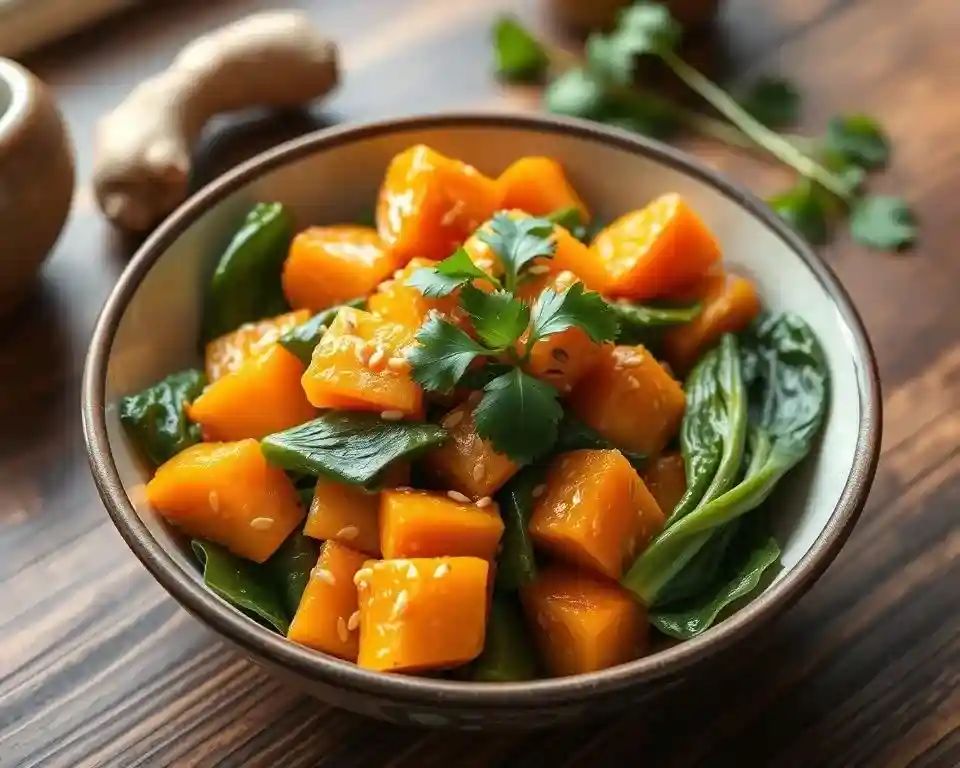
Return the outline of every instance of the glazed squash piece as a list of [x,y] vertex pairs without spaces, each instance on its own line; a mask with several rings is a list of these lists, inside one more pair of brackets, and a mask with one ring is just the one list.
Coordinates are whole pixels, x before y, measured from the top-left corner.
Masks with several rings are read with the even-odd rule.
[[497,505],[488,499],[483,507],[440,493],[418,490],[396,489],[381,492],[379,517],[381,546],[384,558],[459,556],[471,556],[489,560],[494,559],[504,528]]
[[441,425],[448,431],[448,438],[444,444],[426,454],[423,459],[423,467],[442,485],[476,500],[493,495],[518,471],[519,466],[505,455],[497,453],[489,442],[480,438],[476,431],[472,412],[476,403],[469,399],[454,408],[441,419]]
[[488,607],[489,562],[475,557],[442,557],[401,559],[370,562],[356,574],[360,609],[360,633],[359,666],[380,671],[409,673],[450,668],[464,664],[479,656],[483,648]]
[[454,294],[439,298],[427,298],[418,289],[406,284],[413,273],[420,269],[434,267],[438,262],[427,259],[414,258],[403,268],[395,272],[392,278],[380,284],[376,292],[368,300],[368,310],[389,322],[397,323],[411,329],[418,330],[427,314],[432,309],[444,315],[452,315],[458,306],[458,296]]
[[190,418],[204,427],[205,433],[217,440],[232,441],[248,438],[260,438],[268,434],[286,429],[312,419],[316,412],[306,398],[300,385],[303,366],[298,359],[277,343],[273,343],[265,351],[247,360],[234,371],[225,375],[207,387],[204,391],[187,409]]
[[308,320],[311,315],[306,309],[283,314],[275,317],[242,325],[234,331],[214,339],[205,346],[205,368],[208,381],[212,383],[226,374],[237,370],[243,362],[258,355],[280,339],[285,332]]
[[653,497],[626,458],[617,450],[580,450],[561,455],[554,459],[547,474],[545,490],[535,504],[529,527],[535,545],[567,563],[616,580],[663,527],[664,516]]
[[558,210],[568,208],[576,208],[580,211],[582,220],[587,223],[591,217],[585,205],[569,183],[562,167],[556,160],[546,157],[530,156],[520,158],[503,171],[497,180],[502,196],[501,203],[502,207],[519,209],[535,216],[546,216]]
[[674,452],[666,454],[647,461],[640,474],[647,488],[653,496],[664,516],[668,517],[676,507],[686,490],[686,481],[684,460],[682,454]]
[[680,385],[642,345],[632,346],[608,346],[603,348],[599,361],[575,388],[568,400],[574,415],[618,447],[631,452],[652,456],[659,453],[678,431],[685,408],[685,395]]
[[719,244],[704,223],[679,195],[672,193],[659,197],[644,208],[624,215],[600,232],[590,245],[590,258],[607,274],[602,292],[613,296],[642,300],[668,296],[693,283],[721,258]]
[[169,522],[190,536],[208,540],[221,545],[237,555],[261,563],[268,559],[303,519],[304,512],[294,485],[283,471],[268,465],[255,439],[227,443],[202,443],[189,447],[162,465],[145,488],[148,501]]
[[411,378],[409,369],[402,352],[413,340],[414,331],[404,326],[386,321],[368,312],[346,307],[341,309],[315,349],[311,362],[302,378],[302,386],[310,402],[316,407],[346,410],[395,411],[407,416],[421,413],[423,394],[421,388]]
[[564,676],[603,670],[638,658],[646,652],[648,644],[648,625],[645,609],[617,584],[576,571],[554,565],[540,571],[537,580],[521,589],[521,597],[528,623],[534,635],[544,666],[551,676]]
[[329,541],[323,545],[316,565],[312,571],[287,635],[291,641],[349,661],[356,661],[359,647],[358,614],[358,598],[354,578],[367,560],[366,555],[340,543]]
[[377,230],[382,240],[391,250],[397,266],[402,266],[415,256],[439,260],[447,257],[484,221],[499,207],[500,189],[494,181],[467,164],[447,157],[424,145],[416,145],[400,153],[391,161],[379,193],[376,214]]
[[738,333],[747,328],[760,312],[760,299],[752,282],[744,277],[728,274],[718,269],[707,274],[689,291],[690,297],[701,303],[701,311],[691,322],[671,328],[664,334],[663,343],[664,356],[678,375],[685,375],[704,352],[718,342],[724,333]]
[[283,268],[282,279],[284,294],[291,307],[317,312],[369,293],[394,270],[394,259],[373,228],[348,225],[311,227],[300,232],[293,240]]

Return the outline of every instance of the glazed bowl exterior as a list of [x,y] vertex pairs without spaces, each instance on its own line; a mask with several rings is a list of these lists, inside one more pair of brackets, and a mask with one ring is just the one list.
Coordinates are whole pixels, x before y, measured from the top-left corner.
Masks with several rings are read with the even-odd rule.
[[[396,723],[455,728],[542,727],[636,705],[656,697],[749,636],[798,598],[823,572],[847,538],[865,502],[878,457],[881,431],[880,394],[874,358],[864,328],[845,291],[827,266],[759,200],[684,153],[629,134],[590,123],[545,117],[480,113],[414,117],[326,130],[283,144],[226,174],[193,196],[154,233],[134,257],[105,304],[95,330],[85,370],[82,399],[83,424],[93,475],[109,514],[128,545],[162,586],[188,611],[268,670],[327,703]],[[202,288],[220,251],[252,203],[279,200],[291,209],[298,226],[354,220],[372,204],[387,163],[396,152],[422,142],[494,176],[521,155],[545,155],[557,159],[596,214],[605,219],[641,206],[666,190],[682,193],[717,235],[728,263],[754,280],[768,308],[800,312],[823,341],[832,377],[831,405],[820,442],[811,456],[784,480],[773,499],[774,529],[783,549],[783,572],[754,601],[701,636],[639,660],[598,673],[519,684],[472,683],[376,673],[291,643],[237,612],[206,589],[184,543],[145,502],[144,486],[150,474],[119,425],[118,400],[177,369],[196,365]]]

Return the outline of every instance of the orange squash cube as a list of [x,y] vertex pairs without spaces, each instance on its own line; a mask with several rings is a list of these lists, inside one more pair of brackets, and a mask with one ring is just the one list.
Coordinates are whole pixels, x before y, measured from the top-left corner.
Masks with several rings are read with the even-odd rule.
[[499,207],[500,189],[494,181],[463,162],[449,158],[424,145],[416,145],[400,153],[391,161],[379,193],[376,213],[377,229],[381,238],[392,251],[397,266],[402,266],[415,256],[440,260],[450,255],[485,220]]
[[278,341],[286,331],[310,319],[310,311],[300,310],[256,322],[246,323],[234,331],[214,339],[205,346],[205,368],[208,382],[212,383],[226,374],[234,371],[245,361],[256,356]]
[[504,528],[497,504],[489,503],[483,507],[452,498],[447,494],[405,489],[401,490],[385,490],[381,493],[379,518],[380,530],[380,541],[384,558],[460,556],[471,556],[489,560],[494,559]]
[[370,312],[375,314],[387,322],[397,323],[415,331],[419,330],[428,312],[433,309],[443,315],[452,316],[458,311],[458,294],[437,298],[427,298],[416,288],[406,284],[416,270],[434,267],[438,262],[415,257],[403,268],[397,271],[391,279],[381,283],[376,292],[369,298],[367,305]]
[[674,452],[666,454],[647,461],[640,474],[647,488],[653,496],[665,517],[669,517],[686,491],[686,480],[684,460],[682,454]]
[[518,470],[519,466],[508,457],[495,451],[489,441],[481,439],[477,433],[473,417],[475,404],[469,398],[444,416],[440,423],[447,429],[448,438],[442,445],[427,453],[422,460],[423,466],[438,482],[475,500],[492,495],[504,485]]
[[404,365],[403,352],[413,341],[414,331],[402,325],[385,321],[369,312],[345,307],[339,311],[335,319],[314,350],[311,362],[302,378],[302,386],[310,402],[318,408],[375,411],[396,411],[409,416],[418,415],[422,409],[423,394],[419,385],[411,379],[409,367]]
[[668,329],[663,338],[664,356],[678,375],[685,376],[706,349],[715,345],[725,333],[738,333],[748,327],[761,310],[760,299],[752,282],[744,277],[728,274],[721,270],[715,270],[704,276],[689,292],[691,298],[701,302],[701,311],[691,322]]
[[485,560],[471,557],[393,559],[370,563],[356,575],[360,608],[360,633],[359,666],[386,672],[419,672],[457,667],[476,658],[482,651],[486,628],[489,565]]
[[349,661],[356,661],[359,648],[359,610],[357,589],[354,582],[355,575],[365,565],[366,555],[337,542],[327,541],[321,549],[317,564],[312,570],[300,603],[287,634],[291,641]]
[[658,455],[677,432],[683,417],[686,401],[684,392],[680,385],[642,345],[604,347],[598,362],[574,389],[567,401],[575,415],[620,448],[649,456]]
[[304,369],[301,361],[277,343],[267,349],[209,385],[197,399],[186,408],[189,418],[203,426],[205,432],[218,440],[233,441],[249,438],[259,438],[303,423],[315,418],[315,410],[307,400],[299,382]]
[[655,500],[627,459],[617,450],[580,450],[561,455],[553,460],[547,475],[545,491],[536,503],[528,527],[535,545],[573,566],[580,566],[618,581],[624,570],[663,527],[664,517]]
[[306,309],[314,313],[368,294],[394,270],[394,260],[374,229],[360,226],[342,225],[307,228],[295,236],[283,267],[282,278],[283,291],[290,306],[296,309]]
[[294,485],[283,471],[268,464],[256,439],[227,443],[199,443],[186,449],[163,464],[146,487],[147,500],[166,520],[189,536],[203,538],[223,546],[238,556],[261,563],[267,560],[302,520],[304,513]]
[[502,198],[501,207],[519,209],[535,216],[545,216],[562,209],[576,207],[580,211],[584,222],[589,221],[589,213],[584,203],[569,183],[562,167],[556,160],[546,157],[531,156],[520,158],[503,171],[497,179]]
[[642,209],[621,216],[597,235],[590,246],[590,257],[606,274],[605,294],[639,300],[668,296],[694,282],[721,258],[719,244],[704,223],[679,195],[671,193],[661,196]]
[[544,664],[551,676],[565,676],[598,671],[634,660],[647,652],[649,631],[645,608],[617,584],[576,571],[553,565],[540,570],[536,581],[521,588],[521,598],[526,616]]

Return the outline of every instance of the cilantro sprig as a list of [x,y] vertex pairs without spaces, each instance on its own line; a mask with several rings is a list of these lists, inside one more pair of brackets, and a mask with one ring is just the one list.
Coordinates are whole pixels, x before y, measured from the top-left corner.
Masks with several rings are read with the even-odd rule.
[[615,339],[619,330],[617,316],[600,295],[576,283],[562,292],[547,287],[530,306],[514,293],[532,274],[529,267],[553,258],[555,251],[553,222],[543,218],[513,218],[500,212],[477,233],[495,254],[503,270],[501,279],[479,270],[462,247],[432,268],[417,270],[407,281],[427,297],[447,296],[458,290],[459,305],[466,318],[464,327],[433,313],[428,317],[415,338],[419,342],[408,354],[413,378],[427,391],[448,392],[458,386],[482,388],[483,394],[474,412],[478,435],[519,463],[527,463],[548,452],[557,440],[557,426],[564,413],[555,388],[531,375],[528,369],[533,347],[547,337],[577,327],[598,343]]

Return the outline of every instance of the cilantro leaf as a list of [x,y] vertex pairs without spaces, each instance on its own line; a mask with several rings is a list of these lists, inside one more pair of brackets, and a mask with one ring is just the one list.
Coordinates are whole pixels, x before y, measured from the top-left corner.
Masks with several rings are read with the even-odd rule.
[[913,245],[917,235],[917,227],[915,218],[906,202],[900,198],[891,196],[870,196],[862,199],[854,205],[851,217],[851,232],[855,241],[873,248],[885,250],[897,250]]
[[465,283],[476,278],[494,281],[491,277],[474,264],[466,250],[460,247],[452,255],[438,263],[435,267],[418,269],[411,275],[406,284],[417,289],[426,297],[437,298],[449,295]]
[[606,88],[597,76],[581,67],[569,70],[552,81],[545,90],[543,99],[545,109],[554,114],[591,119],[600,119],[607,104]]
[[535,81],[541,77],[549,66],[549,56],[543,45],[515,18],[509,15],[503,15],[496,20],[492,29],[496,70],[498,75],[506,80],[516,82],[528,82]]
[[481,229],[479,233],[480,239],[488,245],[495,252],[504,268],[504,286],[508,292],[516,288],[523,267],[533,260],[539,258],[552,258],[556,247],[553,238],[553,223],[546,219],[530,217],[515,219],[502,212],[494,215],[491,221],[489,230]]
[[413,346],[406,354],[412,368],[412,378],[429,391],[448,392],[454,388],[469,366],[477,356],[486,354],[487,350],[458,327],[434,315],[426,321],[416,336],[419,345]]
[[469,284],[463,287],[461,297],[461,305],[471,317],[473,329],[483,344],[492,350],[502,350],[513,344],[525,330],[529,321],[530,312],[528,307],[510,293],[500,290],[489,293],[480,290]]
[[783,78],[764,77],[757,81],[740,99],[741,104],[745,110],[762,123],[771,128],[777,128],[795,124],[800,117],[801,105],[801,96],[793,84]]
[[589,36],[585,45],[585,53],[588,66],[591,72],[597,73],[607,80],[622,86],[628,86],[632,83],[634,71],[635,52],[629,42],[625,43],[618,31],[608,35],[594,33]]
[[564,292],[560,293],[548,288],[540,294],[533,311],[528,348],[544,337],[564,331],[572,327],[582,328],[594,342],[598,343],[614,339],[619,331],[619,324],[615,313],[598,293],[585,290],[582,283],[577,282]]
[[801,180],[797,185],[769,199],[768,204],[780,217],[799,234],[813,245],[823,245],[829,237],[829,210],[826,199],[827,193],[806,180]]
[[875,169],[884,167],[889,160],[891,152],[889,139],[877,121],[867,115],[851,115],[833,117],[828,124],[826,140],[827,149],[866,169]]
[[592,33],[586,42],[586,57],[590,71],[611,82],[621,86],[630,86],[633,80],[635,58],[644,55],[660,55],[671,52],[678,45],[681,35],[681,28],[664,5],[658,3],[640,2],[626,8],[620,13],[617,27],[608,35]]
[[480,437],[490,440],[495,450],[508,456],[518,463],[529,463],[550,451],[557,439],[559,423],[563,415],[563,410],[557,399],[557,392],[553,387],[532,377],[517,367],[489,382],[484,389],[484,395],[474,411],[475,425]]

